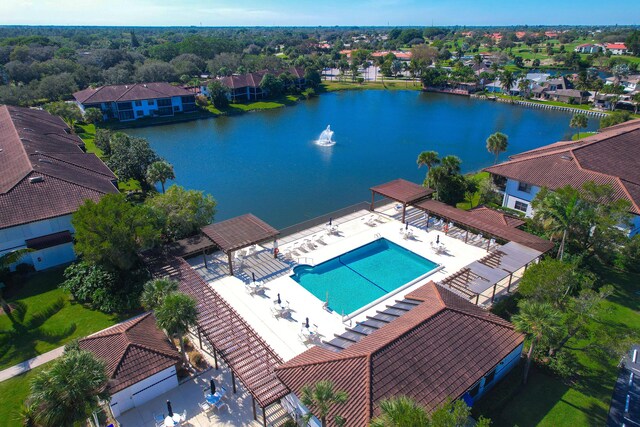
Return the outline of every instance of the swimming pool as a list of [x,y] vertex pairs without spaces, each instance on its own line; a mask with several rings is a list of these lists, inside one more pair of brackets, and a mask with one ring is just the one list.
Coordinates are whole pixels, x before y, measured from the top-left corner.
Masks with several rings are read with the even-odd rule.
[[294,273],[291,277],[320,300],[325,301],[328,294],[329,308],[341,314],[349,314],[372,302],[418,277],[436,269],[437,264],[410,251],[384,238],[380,238],[370,243],[315,266],[300,265],[293,269]]

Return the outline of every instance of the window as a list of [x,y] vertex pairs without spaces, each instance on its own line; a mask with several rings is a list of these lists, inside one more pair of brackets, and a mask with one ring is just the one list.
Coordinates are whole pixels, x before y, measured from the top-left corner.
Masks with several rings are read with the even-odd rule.
[[143,115],[143,111],[136,111],[137,118],[138,117],[139,117]]
[[154,106],[155,104],[155,100],[148,100],[147,103],[150,106]]
[[140,107],[142,106],[142,101],[138,100],[139,101],[135,101],[135,106]]
[[478,394],[480,386],[480,382],[477,382],[473,388],[469,390],[469,395],[473,398]]
[[514,205],[514,209],[524,212],[526,212],[528,208],[528,204],[520,201],[516,201]]
[[521,182],[519,182],[518,188],[518,192],[519,191],[527,193],[530,193],[532,188],[532,185],[527,183]]

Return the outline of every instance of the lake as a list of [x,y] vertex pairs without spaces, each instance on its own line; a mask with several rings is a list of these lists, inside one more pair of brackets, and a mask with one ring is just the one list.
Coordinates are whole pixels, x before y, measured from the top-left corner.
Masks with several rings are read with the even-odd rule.
[[[212,194],[218,202],[216,221],[251,212],[279,229],[362,201],[370,200],[370,187],[399,177],[422,183],[427,168],[417,169],[416,158],[422,150],[435,150],[442,156],[452,154],[461,157],[464,172],[476,171],[493,163],[493,155],[486,151],[486,139],[492,132],[501,131],[509,136],[509,149],[500,158],[570,137],[575,130],[569,127],[570,113],[534,109],[452,95],[404,91],[363,90],[328,93],[286,108],[177,124],[126,130],[128,134],[147,138],[158,154],[174,165],[177,183],[189,189],[197,189]],[[328,124],[334,132],[335,145],[327,148],[314,143]],[[600,121],[589,117],[589,130],[597,129]]]

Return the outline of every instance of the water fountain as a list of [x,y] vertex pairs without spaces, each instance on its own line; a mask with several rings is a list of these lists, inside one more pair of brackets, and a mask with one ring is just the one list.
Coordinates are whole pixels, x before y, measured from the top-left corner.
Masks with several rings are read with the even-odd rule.
[[317,145],[324,146],[332,146],[336,143],[332,139],[334,133],[335,132],[330,129],[330,125],[328,125],[326,129],[322,131],[317,141],[316,142]]

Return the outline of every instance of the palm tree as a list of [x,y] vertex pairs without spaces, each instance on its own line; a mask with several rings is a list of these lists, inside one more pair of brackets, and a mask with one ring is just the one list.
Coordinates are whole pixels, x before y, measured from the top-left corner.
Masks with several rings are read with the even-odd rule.
[[522,98],[526,98],[528,95],[530,89],[530,85],[531,81],[525,78],[523,78],[518,81],[518,89]]
[[179,292],[175,292],[166,296],[160,306],[156,308],[155,313],[158,326],[166,331],[171,336],[177,337],[179,341],[181,354],[185,359],[184,336],[190,327],[196,324],[197,318],[197,312],[196,301],[188,295]]
[[[313,385],[308,384],[302,387],[301,402],[316,414],[314,415],[320,419],[322,427],[326,427],[327,423],[327,418],[332,406],[344,404],[348,399],[347,393],[343,391],[338,391],[334,389],[334,384],[330,381],[325,380],[317,382]],[[341,425],[344,419],[337,414],[334,418],[335,423]],[[308,422],[312,414],[306,414],[307,422]]]
[[370,427],[421,427],[429,425],[429,416],[425,408],[419,405],[411,398],[404,396],[399,396],[391,399],[386,399],[380,402],[380,409],[381,415],[373,419],[370,424]]
[[141,305],[147,310],[153,310],[160,306],[168,295],[178,290],[178,283],[174,280],[162,278],[149,281],[145,284],[140,299]]
[[512,72],[508,70],[504,70],[501,74],[500,78],[501,84],[501,86],[503,90],[507,95],[511,95],[511,88],[515,82],[515,78]]
[[588,119],[586,115],[581,113],[577,113],[572,116],[570,123],[570,127],[573,128],[577,128],[578,130],[577,134],[577,138],[580,139],[580,129],[582,128],[586,128],[588,124]]
[[162,192],[165,193],[165,182],[170,179],[175,179],[175,175],[174,173],[173,166],[166,161],[162,160],[161,161],[157,161],[149,165],[146,174],[147,181],[152,185],[155,185],[156,182],[160,182],[162,187]]
[[418,168],[425,166],[427,167],[427,176],[432,166],[437,165],[440,161],[437,151],[424,151],[419,154],[417,160]]
[[60,358],[54,361],[50,369],[38,373],[31,383],[31,392],[25,403],[23,413],[27,418],[24,425],[53,426],[70,426],[83,421],[93,412],[99,409],[98,399],[107,399],[108,395],[105,391],[108,379],[104,362],[96,359],[92,352],[80,350],[72,350],[67,352]]
[[583,216],[584,208],[579,192],[570,186],[566,186],[553,192],[546,189],[542,189],[535,198],[532,204],[534,211],[534,220],[542,225],[545,230],[550,234],[551,240],[561,234],[561,243],[558,252],[558,258],[562,261],[566,243],[571,227],[577,225]]
[[441,159],[441,165],[448,174],[456,174],[460,172],[461,168],[461,164],[462,162],[460,158],[454,155],[447,155]]
[[544,303],[524,299],[519,304],[520,312],[512,317],[512,322],[518,331],[527,335],[531,340],[530,346],[527,355],[527,359],[524,372],[523,383],[527,384],[528,375],[535,347],[545,336],[554,334],[560,328],[561,314],[548,303]]
[[494,164],[498,164],[499,155],[501,152],[505,152],[508,146],[508,136],[500,132],[496,132],[488,137],[486,141],[486,145],[487,149],[490,153],[494,154],[495,158]]

